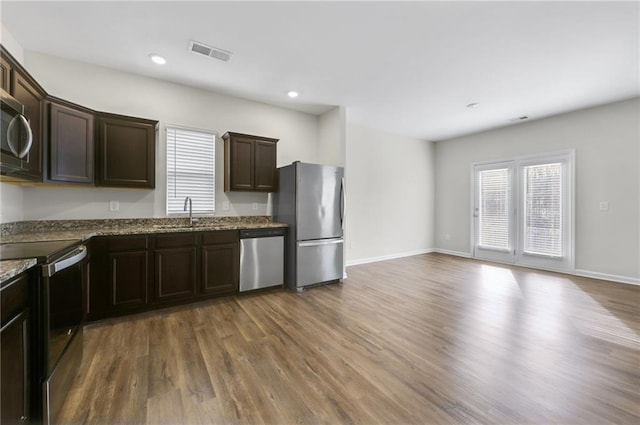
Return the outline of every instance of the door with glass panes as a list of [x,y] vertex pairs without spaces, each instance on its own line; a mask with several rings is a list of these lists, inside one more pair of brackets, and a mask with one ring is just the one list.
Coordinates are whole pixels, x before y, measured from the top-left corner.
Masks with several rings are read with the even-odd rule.
[[573,152],[559,154],[540,156],[492,163],[476,164],[474,168],[474,182],[475,190],[473,210],[473,229],[474,241],[473,254],[475,258],[552,270],[573,271],[573,226],[572,222],[573,186]]

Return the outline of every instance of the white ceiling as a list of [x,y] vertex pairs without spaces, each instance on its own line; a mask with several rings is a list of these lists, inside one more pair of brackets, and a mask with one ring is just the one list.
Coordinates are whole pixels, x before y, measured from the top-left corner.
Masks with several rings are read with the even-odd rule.
[[[26,50],[33,50],[318,114],[337,104],[347,107],[349,119],[377,129],[428,140],[439,140],[510,124],[509,119],[527,114],[532,119],[640,95],[639,66],[639,2],[198,2],[15,2],[1,1],[1,22]],[[187,49],[191,39],[234,52],[228,63],[191,54]],[[150,52],[164,55],[169,62],[162,68],[148,61]],[[287,90],[300,90],[301,96],[293,101],[286,97]],[[471,102],[481,103],[477,109],[464,108]]]

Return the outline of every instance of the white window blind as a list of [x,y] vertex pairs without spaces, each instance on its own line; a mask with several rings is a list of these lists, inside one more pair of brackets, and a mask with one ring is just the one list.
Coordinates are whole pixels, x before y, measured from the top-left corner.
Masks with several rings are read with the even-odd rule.
[[510,209],[509,202],[509,168],[495,169],[481,171],[478,173],[479,183],[479,208],[478,212],[479,234],[478,245],[484,248],[506,250],[510,249],[509,244],[509,213]]
[[562,257],[562,163],[550,163],[524,167],[524,218],[525,222],[524,231],[524,253],[534,254],[558,257]]
[[215,203],[215,133],[198,130],[171,127],[167,127],[167,214],[183,213],[185,198],[190,196],[193,206],[193,213],[214,213]]

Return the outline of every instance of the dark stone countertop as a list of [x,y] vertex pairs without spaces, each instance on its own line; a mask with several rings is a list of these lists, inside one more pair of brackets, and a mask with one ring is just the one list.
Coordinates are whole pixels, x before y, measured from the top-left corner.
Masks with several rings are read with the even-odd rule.
[[[200,218],[196,224],[189,226],[187,218],[151,218],[127,219],[73,220],[27,221],[0,225],[0,243],[32,242],[60,240],[81,240],[85,241],[95,236],[150,234],[189,232],[287,227],[286,224],[272,222],[270,217],[262,216],[246,216],[242,217],[210,217]],[[10,260],[0,261],[0,282],[4,282],[36,264],[35,259],[25,259],[23,260]]]

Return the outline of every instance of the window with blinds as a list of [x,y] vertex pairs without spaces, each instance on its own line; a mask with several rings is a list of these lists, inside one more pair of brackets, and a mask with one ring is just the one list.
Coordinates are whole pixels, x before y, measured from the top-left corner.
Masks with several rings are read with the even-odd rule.
[[524,248],[524,253],[558,257],[562,257],[562,163],[548,163],[523,167],[524,183]]
[[185,198],[189,196],[192,200],[193,213],[213,213],[215,208],[215,133],[199,130],[174,127],[167,127],[166,131],[167,137],[167,214],[184,213]]
[[479,184],[479,208],[478,212],[479,236],[478,244],[480,247],[493,249],[506,250],[510,249],[509,244],[509,231],[510,227],[509,216],[510,207],[509,186],[509,168],[493,169],[478,172]]

